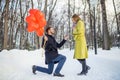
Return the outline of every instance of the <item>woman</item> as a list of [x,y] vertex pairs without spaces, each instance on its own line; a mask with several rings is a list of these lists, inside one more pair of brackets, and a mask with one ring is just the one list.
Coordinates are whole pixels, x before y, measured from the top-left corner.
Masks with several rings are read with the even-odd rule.
[[74,55],[74,59],[77,59],[82,65],[82,70],[79,74],[78,72],[78,75],[86,75],[87,74],[89,69],[90,69],[90,67],[86,65],[86,58],[88,58],[88,54],[86,42],[85,36],[85,32],[84,23],[83,22],[77,14],[74,14],[72,17],[72,19],[73,23],[77,24],[73,27],[73,35],[75,42],[75,48]]

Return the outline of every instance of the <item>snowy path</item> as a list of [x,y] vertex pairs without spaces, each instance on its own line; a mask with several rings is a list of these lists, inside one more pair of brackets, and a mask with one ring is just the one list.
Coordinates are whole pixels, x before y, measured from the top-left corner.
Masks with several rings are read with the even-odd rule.
[[78,61],[73,59],[73,51],[69,51],[68,49],[62,50],[59,51],[59,52],[67,57],[67,60],[61,72],[62,73],[66,76],[63,78],[54,77],[51,75],[46,74],[39,72],[37,72],[37,75],[33,75],[31,71],[31,66],[34,64],[45,67],[47,67],[44,63],[44,57],[41,57],[41,51],[39,50],[32,51],[22,50],[11,50],[9,51],[5,50],[1,52],[0,53],[0,80],[120,80],[120,69],[119,71],[120,65],[120,49],[114,48],[113,47],[111,51],[104,51],[100,49],[98,51],[98,55],[94,55],[94,51],[93,50],[89,50],[89,58],[87,60],[88,65],[91,66],[91,69],[87,75],[88,76],[77,76],[76,74],[80,72],[81,70],[81,66]]

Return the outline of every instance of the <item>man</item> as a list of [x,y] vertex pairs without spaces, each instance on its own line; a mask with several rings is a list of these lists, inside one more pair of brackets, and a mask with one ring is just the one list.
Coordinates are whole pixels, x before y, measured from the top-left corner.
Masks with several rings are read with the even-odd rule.
[[[66,60],[66,57],[60,54],[58,54],[58,52],[57,48],[59,48],[65,43],[68,38],[68,36],[65,36],[65,37],[62,42],[58,43],[56,41],[54,37],[53,36],[53,35],[55,32],[54,28],[50,27],[49,26],[46,30],[46,34],[47,33],[44,37],[42,43],[42,47],[45,47],[45,63],[48,64],[48,68],[38,67],[40,66],[33,65],[32,70],[35,75],[37,70],[38,71],[43,72],[48,74],[52,74],[54,66],[55,63],[59,63],[58,64],[54,72],[53,76],[63,77],[65,76],[60,73],[60,72]],[[45,42],[45,46],[44,44]]]

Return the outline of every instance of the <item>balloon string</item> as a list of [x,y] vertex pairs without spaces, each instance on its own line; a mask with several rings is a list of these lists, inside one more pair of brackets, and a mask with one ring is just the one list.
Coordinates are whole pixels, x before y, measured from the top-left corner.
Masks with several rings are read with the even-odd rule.
[[[44,40],[43,49],[45,49],[46,40]],[[45,36],[45,34],[42,35]]]
[[[43,49],[45,49],[46,40],[45,42],[44,40]],[[42,58],[44,54],[44,53],[42,50]]]
[[45,42],[44,40],[43,49],[45,49],[46,40]]

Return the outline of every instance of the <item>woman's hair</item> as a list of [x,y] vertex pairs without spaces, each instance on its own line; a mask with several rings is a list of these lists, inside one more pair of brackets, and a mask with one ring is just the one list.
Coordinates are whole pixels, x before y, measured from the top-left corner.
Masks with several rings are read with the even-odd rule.
[[47,34],[48,32],[48,31],[53,27],[47,27],[45,31],[46,31]]
[[76,22],[80,20],[81,20],[79,16],[80,15],[74,14],[72,17]]

